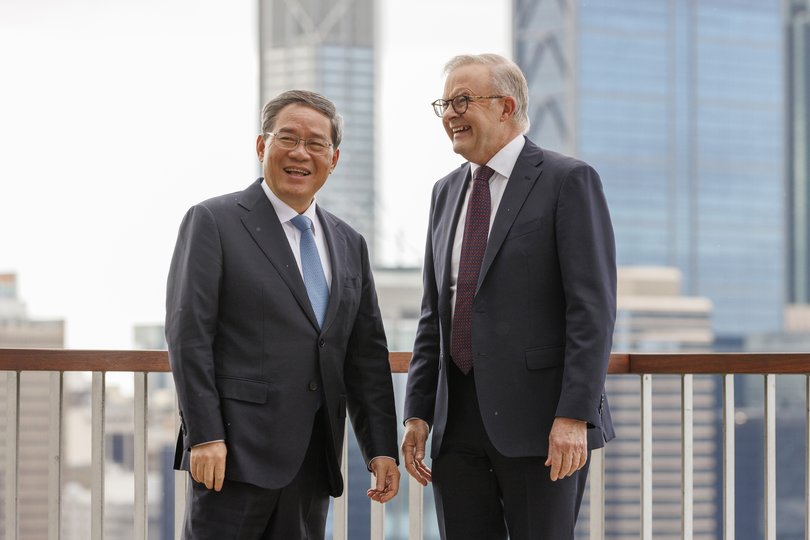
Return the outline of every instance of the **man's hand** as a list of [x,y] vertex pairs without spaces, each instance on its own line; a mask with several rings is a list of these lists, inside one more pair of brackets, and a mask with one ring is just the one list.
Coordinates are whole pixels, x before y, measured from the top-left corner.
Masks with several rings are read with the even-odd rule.
[[570,476],[585,465],[587,461],[587,425],[585,421],[561,417],[555,417],[549,437],[549,446],[548,457],[544,466],[551,466],[550,477],[553,481]]
[[213,489],[218,492],[222,489],[225,476],[226,459],[227,451],[226,445],[222,440],[198,445],[191,448],[190,471],[192,477],[196,482],[205,484],[206,488]]
[[400,479],[400,473],[395,460],[387,457],[377,457],[372,460],[370,464],[371,471],[375,478],[375,487],[368,490],[367,493],[368,497],[380,503],[384,503],[389,501],[394,498],[398,491]]
[[406,422],[405,429],[401,449],[405,466],[409,474],[419,482],[422,486],[426,486],[432,479],[432,475],[431,471],[424,463],[426,442],[429,434],[429,428],[426,422],[420,419],[413,418]]

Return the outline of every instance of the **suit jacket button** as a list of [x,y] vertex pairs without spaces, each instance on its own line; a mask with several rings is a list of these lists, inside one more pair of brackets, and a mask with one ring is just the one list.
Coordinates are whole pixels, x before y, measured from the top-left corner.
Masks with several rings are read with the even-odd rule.
[[317,382],[313,381],[310,381],[308,385],[308,389],[311,391],[315,391],[318,390],[318,386]]
[[324,339],[320,339],[318,343],[319,347],[322,348],[325,346],[325,341]]

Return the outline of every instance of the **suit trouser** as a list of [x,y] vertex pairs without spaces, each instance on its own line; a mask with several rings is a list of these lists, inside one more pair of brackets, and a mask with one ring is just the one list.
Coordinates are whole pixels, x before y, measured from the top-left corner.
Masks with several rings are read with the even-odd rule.
[[297,475],[290,484],[280,489],[267,489],[246,483],[226,480],[221,491],[216,492],[195,481],[189,476],[189,482],[183,532],[183,540],[323,540],[329,501],[324,424],[319,413],[316,418],[307,453]]
[[587,478],[588,464],[571,476],[554,482],[550,481],[550,469],[544,465],[546,456],[512,458],[501,455],[494,447],[486,434],[478,404],[473,373],[464,376],[452,362],[448,362],[449,401],[447,426],[443,438],[439,456],[432,462],[433,484],[440,533],[443,540],[496,540],[508,538],[515,540],[562,540],[573,538],[573,532]]

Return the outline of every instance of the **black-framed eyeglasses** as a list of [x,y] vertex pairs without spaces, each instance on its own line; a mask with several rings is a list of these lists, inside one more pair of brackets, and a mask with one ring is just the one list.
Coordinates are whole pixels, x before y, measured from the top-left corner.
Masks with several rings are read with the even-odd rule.
[[470,101],[482,99],[494,99],[507,97],[503,95],[481,96],[460,95],[448,100],[442,99],[438,99],[431,104],[436,115],[441,118],[451,104],[453,109],[459,115],[466,113]]
[[299,142],[303,142],[305,149],[312,155],[325,155],[334,144],[320,138],[303,139],[288,133],[280,133],[266,132],[265,135],[272,136],[272,143],[277,145],[281,148],[291,150],[297,147]]

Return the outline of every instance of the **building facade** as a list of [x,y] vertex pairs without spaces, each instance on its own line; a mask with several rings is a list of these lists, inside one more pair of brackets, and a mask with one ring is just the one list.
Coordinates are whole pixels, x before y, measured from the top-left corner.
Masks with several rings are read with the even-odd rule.
[[377,189],[375,183],[375,53],[374,40],[376,8],[374,0],[259,0],[260,100],[264,103],[284,90],[299,89],[315,91],[324,95],[334,102],[344,119],[344,139],[340,146],[340,159],[337,167],[317,196],[319,204],[346,221],[365,237],[373,253],[375,237],[375,205]]
[[590,0],[547,1],[514,0],[514,58],[526,73],[530,90],[531,137],[543,146],[575,155],[594,165],[603,179],[616,233],[618,265],[674,266],[682,271],[684,294],[709,298],[714,305],[713,328],[720,343],[740,343],[745,333],[780,330],[785,300],[785,184],[783,33],[781,0],[734,1],[728,0],[676,1]]
[[[49,420],[51,399],[59,399],[51,394],[51,374],[46,372],[27,372],[19,376],[19,438],[17,451],[19,459],[17,480],[18,484],[17,521],[20,538],[48,538],[48,521],[42,517],[47,515],[49,498],[48,487],[50,455],[50,445],[59,432],[50,429]],[[62,348],[64,344],[64,320],[34,320],[28,316],[25,303],[19,298],[16,274],[0,274],[0,348]],[[7,464],[7,439],[3,436],[4,442],[0,444],[0,510],[0,523],[5,523],[7,507],[5,497],[5,487],[9,470]],[[13,374],[6,373],[0,377],[0,432],[5,434],[9,420],[7,406],[8,387],[5,379]],[[5,528],[0,526],[0,539],[4,538]]]

